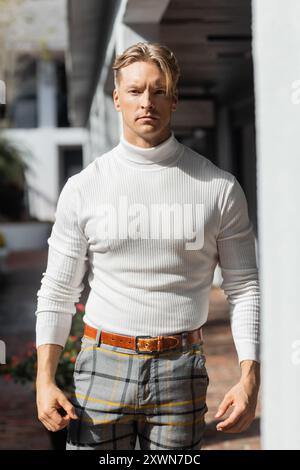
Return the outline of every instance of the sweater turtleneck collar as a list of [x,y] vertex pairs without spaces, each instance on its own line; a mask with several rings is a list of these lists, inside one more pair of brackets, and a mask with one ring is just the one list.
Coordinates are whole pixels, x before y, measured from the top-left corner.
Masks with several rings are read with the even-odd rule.
[[142,147],[132,144],[125,138],[123,133],[121,134],[120,141],[116,148],[118,157],[122,159],[124,163],[130,166],[144,170],[153,169],[161,169],[169,166],[178,159],[181,147],[181,145],[174,135],[174,131],[171,131],[171,136],[158,145],[147,148]]

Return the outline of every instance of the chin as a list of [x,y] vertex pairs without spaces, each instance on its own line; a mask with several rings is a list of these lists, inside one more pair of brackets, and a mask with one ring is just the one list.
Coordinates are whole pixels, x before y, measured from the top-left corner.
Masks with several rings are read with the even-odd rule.
[[152,125],[143,125],[140,127],[143,131],[147,132],[148,131],[156,131],[156,132],[160,130],[156,127]]
[[144,126],[140,126],[140,128],[136,130],[138,134],[144,134],[155,133],[160,132],[160,129],[158,129],[151,125],[142,125]]

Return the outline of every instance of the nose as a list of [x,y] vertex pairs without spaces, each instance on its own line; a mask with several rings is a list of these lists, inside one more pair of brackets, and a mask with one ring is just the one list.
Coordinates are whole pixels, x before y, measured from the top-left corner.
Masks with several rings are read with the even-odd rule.
[[150,93],[146,91],[145,91],[142,96],[141,107],[144,109],[153,108],[153,105]]

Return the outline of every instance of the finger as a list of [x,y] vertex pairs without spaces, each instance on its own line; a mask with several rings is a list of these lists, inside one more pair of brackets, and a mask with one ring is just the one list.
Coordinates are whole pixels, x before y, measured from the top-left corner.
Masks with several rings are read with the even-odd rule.
[[226,396],[225,396],[223,400],[219,406],[218,410],[215,416],[215,418],[217,418],[223,416],[232,403],[232,399]]
[[40,419],[40,421],[47,430],[51,430],[51,428],[48,424],[44,419]]
[[[245,418],[240,420],[235,427],[235,431],[233,432],[237,432],[240,433],[246,431],[249,427],[251,423],[251,420],[249,418]],[[229,428],[229,432],[231,432],[231,428]]]
[[74,406],[72,405],[70,401],[66,399],[64,395],[58,397],[58,401],[59,403],[63,408],[66,412],[70,420],[71,419],[78,419],[78,417],[76,414]]
[[250,426],[254,419],[252,416],[247,413],[247,414],[243,416],[239,419],[237,423],[232,426],[228,428],[228,432],[243,432],[247,430]]
[[44,426],[45,426],[47,430],[54,432],[55,430],[53,426],[49,423],[49,421],[44,418],[40,418],[40,420]]
[[43,416],[42,417],[50,424],[52,428],[56,431],[63,428],[69,424],[69,422],[70,418],[66,415],[67,416],[63,417],[58,413],[57,409],[53,407],[48,411],[44,412]]
[[245,426],[245,430],[246,429],[246,425],[249,421],[249,419],[244,417],[245,416],[241,416],[233,425],[226,426],[220,430],[224,431],[222,432],[233,433],[238,433],[243,431]]
[[67,414],[65,417],[62,417],[58,412],[56,408],[52,408],[50,412],[47,413],[46,418],[50,421],[52,425],[56,425],[58,426],[65,425],[65,423],[68,423],[70,418],[69,418]]
[[46,412],[41,412],[38,414],[38,418],[42,423],[48,430],[53,431],[56,424],[52,422],[50,418],[47,414]]
[[69,423],[69,417],[66,422],[66,420],[61,420],[59,423],[50,418],[52,417],[48,415],[47,418],[46,417],[48,423],[51,427],[54,432],[62,429],[68,425]]
[[227,419],[219,423],[218,422],[217,429],[219,430],[223,430],[224,428],[228,428],[237,422],[242,415],[244,415],[244,411],[243,408],[236,408],[229,416]]

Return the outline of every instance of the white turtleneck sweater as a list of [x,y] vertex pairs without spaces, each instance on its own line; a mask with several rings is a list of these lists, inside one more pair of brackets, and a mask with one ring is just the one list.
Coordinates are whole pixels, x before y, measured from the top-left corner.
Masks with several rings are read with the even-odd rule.
[[248,217],[247,201],[240,185],[232,174],[219,168],[208,159],[178,142],[173,132],[168,139],[153,148],[142,148],[128,142],[122,134],[119,144],[106,153],[98,157],[79,173],[69,178],[61,191],[55,214],[55,220],[49,240],[48,262],[37,295],[36,345],[51,343],[64,346],[70,331],[72,318],[84,287],[83,280],[85,272],[89,268],[88,282],[91,288],[86,305],[84,321],[93,327],[126,335],[163,335],[196,329],[207,322],[210,290],[216,265],[220,264],[223,281],[222,286],[229,302],[232,333],[239,360],[252,359],[259,361],[259,286],[253,227]]

